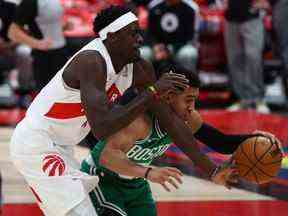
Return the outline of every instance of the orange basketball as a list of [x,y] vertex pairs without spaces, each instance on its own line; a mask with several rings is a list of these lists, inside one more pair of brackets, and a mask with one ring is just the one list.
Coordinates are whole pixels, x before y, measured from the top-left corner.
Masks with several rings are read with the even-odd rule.
[[238,148],[234,154],[235,162],[236,167],[239,172],[240,176],[244,179],[254,183],[261,184],[266,183],[272,180],[278,173],[281,167],[282,157],[283,156],[279,146],[276,140],[274,139],[262,136],[256,136],[245,140]]

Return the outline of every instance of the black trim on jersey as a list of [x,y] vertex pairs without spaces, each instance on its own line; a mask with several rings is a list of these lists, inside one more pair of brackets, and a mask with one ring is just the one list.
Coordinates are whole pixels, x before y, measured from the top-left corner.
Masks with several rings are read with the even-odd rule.
[[20,4],[17,6],[15,16],[13,21],[17,24],[22,27],[28,26],[29,31],[32,36],[38,39],[42,39],[43,37],[43,35],[37,23],[36,22],[36,18],[38,15],[38,0],[22,0]]

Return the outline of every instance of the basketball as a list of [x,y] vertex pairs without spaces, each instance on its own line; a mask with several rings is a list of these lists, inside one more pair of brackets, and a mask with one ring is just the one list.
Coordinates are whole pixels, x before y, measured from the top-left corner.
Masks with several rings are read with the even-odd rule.
[[246,139],[238,148],[234,154],[235,164],[241,178],[253,183],[260,184],[268,183],[270,181],[277,175],[281,167],[282,157],[283,156],[280,148],[276,140],[269,137],[261,136],[257,136],[250,138]]

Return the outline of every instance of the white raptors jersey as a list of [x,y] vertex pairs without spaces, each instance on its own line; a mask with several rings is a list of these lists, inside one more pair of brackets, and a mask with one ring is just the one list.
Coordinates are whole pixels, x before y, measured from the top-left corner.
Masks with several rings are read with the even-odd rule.
[[107,68],[106,92],[109,99],[112,102],[131,86],[133,77],[133,64],[129,64],[124,67],[120,73],[116,74],[108,52],[101,39],[95,39],[84,47],[74,55],[54,77],[40,92],[30,106],[26,114],[25,120],[29,123],[30,127],[47,131],[54,143],[60,145],[75,145],[81,141],[86,136],[90,130],[90,127],[87,121],[84,110],[81,104],[80,91],[77,89],[72,89],[65,84],[62,76],[63,72],[67,66],[76,55],[82,51],[87,50],[96,50],[102,55],[106,62]]

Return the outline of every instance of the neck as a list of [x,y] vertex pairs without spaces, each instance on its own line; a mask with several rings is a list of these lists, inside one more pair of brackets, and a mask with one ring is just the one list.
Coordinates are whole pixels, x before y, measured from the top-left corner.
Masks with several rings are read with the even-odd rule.
[[114,69],[116,73],[119,73],[125,65],[126,65],[130,62],[126,59],[125,60],[125,56],[116,51],[118,50],[109,43],[110,42],[104,41],[104,44],[110,56],[112,64],[113,64]]

